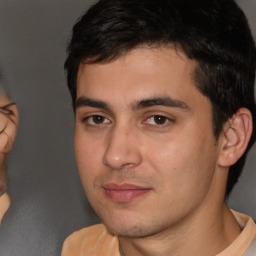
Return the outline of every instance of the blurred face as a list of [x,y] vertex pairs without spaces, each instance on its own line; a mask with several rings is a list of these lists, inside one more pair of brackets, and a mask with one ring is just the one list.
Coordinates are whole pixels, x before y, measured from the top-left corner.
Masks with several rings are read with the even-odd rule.
[[218,145],[213,135],[211,108],[210,101],[196,89],[192,76],[194,68],[194,63],[188,60],[182,53],[166,47],[157,49],[143,48],[138,48],[111,62],[102,64],[81,64],[78,74],[77,89],[75,142],[75,151],[80,177],[89,201],[96,212],[112,233],[130,237],[141,237],[155,234],[165,230],[188,218],[193,213],[201,211],[213,197],[212,192],[216,186],[214,178],[218,159]]

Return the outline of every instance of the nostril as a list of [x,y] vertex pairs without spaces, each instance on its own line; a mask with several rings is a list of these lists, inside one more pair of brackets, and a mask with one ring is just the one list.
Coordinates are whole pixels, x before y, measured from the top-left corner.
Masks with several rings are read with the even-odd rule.
[[124,124],[122,125],[116,125],[108,136],[106,145],[105,152],[103,156],[103,164],[107,165],[113,169],[119,170],[124,167],[128,167],[136,166],[140,163],[141,159],[139,148],[137,143],[134,142],[134,137],[131,128]]
[[103,164],[108,166],[112,168],[112,169],[119,170],[125,167],[127,168],[129,165],[129,167],[136,166],[140,163],[141,159],[140,153],[137,149],[132,147],[127,143],[125,147],[121,147],[119,148],[112,146],[107,148],[107,149],[103,157]]

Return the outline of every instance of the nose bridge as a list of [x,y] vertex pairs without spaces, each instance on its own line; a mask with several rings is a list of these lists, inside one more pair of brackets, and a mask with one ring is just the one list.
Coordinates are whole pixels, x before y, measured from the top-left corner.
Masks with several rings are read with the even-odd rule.
[[118,124],[113,127],[107,139],[105,152],[103,158],[103,163],[109,166],[113,169],[119,170],[124,167],[131,167],[135,166],[139,164],[141,160],[141,156],[139,150],[138,144],[136,142],[136,131],[129,126],[122,124]]

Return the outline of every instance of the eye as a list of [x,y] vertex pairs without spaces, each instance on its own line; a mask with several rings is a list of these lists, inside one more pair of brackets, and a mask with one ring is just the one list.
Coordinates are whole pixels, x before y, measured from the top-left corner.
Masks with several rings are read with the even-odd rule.
[[111,123],[111,121],[105,117],[100,115],[94,115],[87,117],[83,119],[83,122],[85,122],[89,125],[96,125],[107,124]]
[[147,120],[143,122],[145,123],[153,126],[163,126],[167,124],[171,121],[172,121],[171,119],[165,116],[159,115],[154,115],[146,119]]

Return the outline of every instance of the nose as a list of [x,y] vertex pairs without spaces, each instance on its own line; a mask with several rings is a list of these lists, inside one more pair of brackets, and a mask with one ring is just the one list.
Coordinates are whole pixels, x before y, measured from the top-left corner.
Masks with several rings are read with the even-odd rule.
[[135,132],[136,131],[132,132],[132,130],[126,127],[121,128],[115,127],[109,134],[107,139],[107,143],[105,151],[103,158],[103,164],[108,166],[115,170],[120,170],[123,168],[130,168],[138,166],[141,162],[142,158],[139,148],[138,140],[136,139]]

